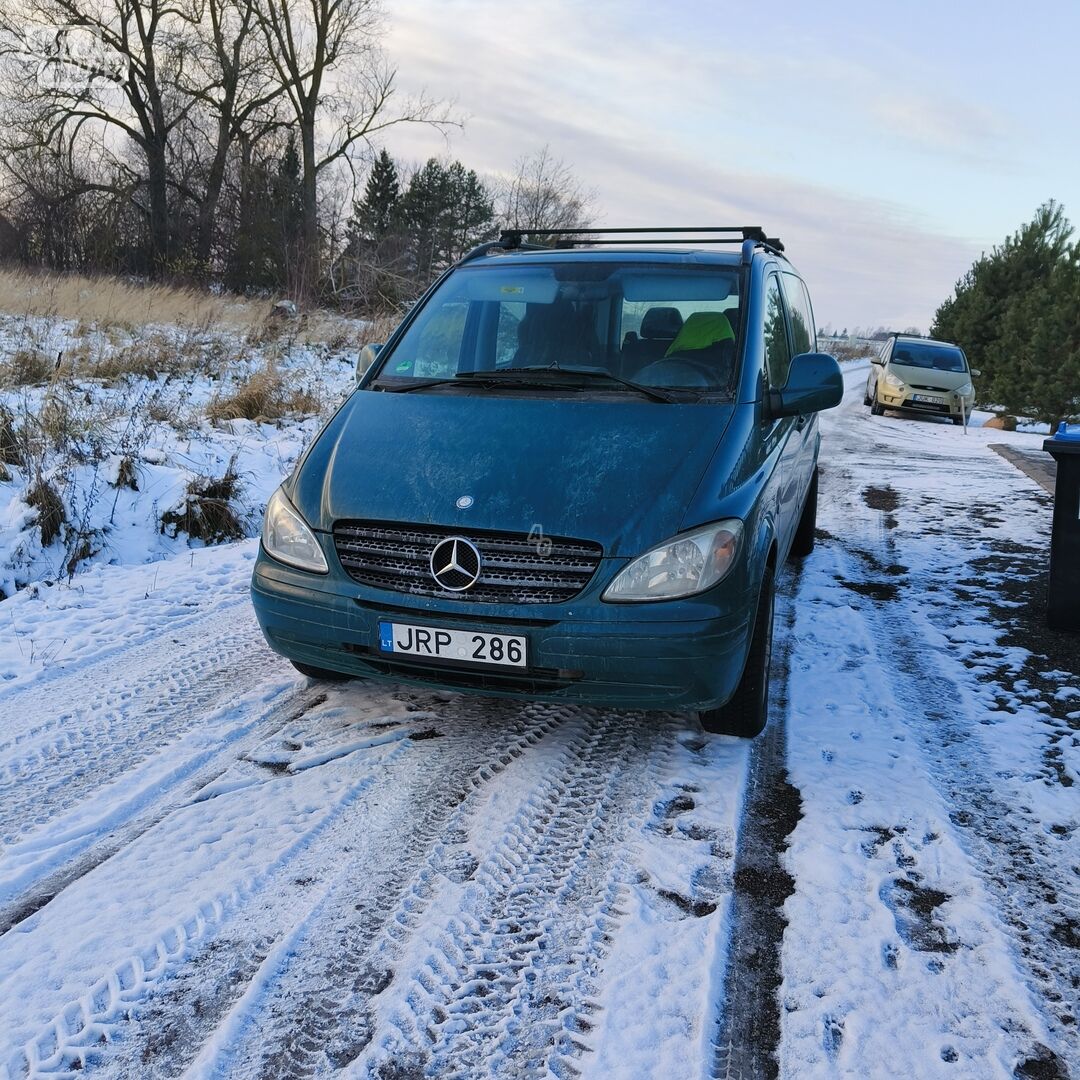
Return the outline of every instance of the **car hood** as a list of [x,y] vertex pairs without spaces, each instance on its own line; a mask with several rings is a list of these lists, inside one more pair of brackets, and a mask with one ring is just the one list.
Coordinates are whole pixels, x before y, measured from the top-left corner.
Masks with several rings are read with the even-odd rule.
[[[287,489],[302,516],[316,529],[330,530],[336,520],[357,518],[527,532],[537,525],[548,536],[598,540],[608,555],[635,555],[674,533],[734,412],[729,404],[679,404],[577,397],[424,392],[402,393],[356,391],[325,427]],[[473,500],[466,509],[456,505],[465,496]]]
[[891,363],[890,370],[907,385],[935,388],[945,391],[954,391],[972,380],[968,371],[955,372]]

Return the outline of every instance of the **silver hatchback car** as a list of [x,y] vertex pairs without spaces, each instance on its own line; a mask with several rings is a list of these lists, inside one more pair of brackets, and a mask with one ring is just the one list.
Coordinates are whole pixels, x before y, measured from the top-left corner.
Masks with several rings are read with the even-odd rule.
[[881,415],[889,409],[950,417],[954,424],[962,425],[974,406],[975,394],[972,378],[980,374],[979,370],[971,370],[962,348],[952,343],[896,334],[886,341],[878,357],[873,358],[864,401],[874,415]]

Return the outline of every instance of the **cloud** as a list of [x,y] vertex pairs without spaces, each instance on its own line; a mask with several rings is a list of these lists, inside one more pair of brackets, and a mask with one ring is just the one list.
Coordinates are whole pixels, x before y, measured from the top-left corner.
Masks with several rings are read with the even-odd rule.
[[974,104],[916,94],[881,96],[871,101],[870,108],[871,115],[882,122],[890,131],[924,150],[980,161],[992,160],[999,168],[1002,163],[1001,148],[1007,133],[1007,127],[1002,117],[991,111]]
[[[598,194],[599,225],[760,224],[784,239],[791,258],[809,280],[819,322],[928,327],[934,310],[979,251],[963,238],[940,234],[928,219],[907,206],[863,195],[810,178],[810,160],[786,149],[795,101],[787,90],[759,124],[748,103],[757,100],[769,57],[703,39],[699,44],[651,32],[658,15],[634,3],[578,5],[565,0],[508,8],[481,0],[450,0],[440,4],[401,0],[388,44],[406,93],[426,86],[432,94],[453,98],[469,119],[463,133],[451,135],[451,151],[479,171],[492,174],[509,172],[515,159],[547,144]],[[956,108],[929,111],[917,98],[873,100],[862,92],[853,108],[880,110],[880,122],[899,126],[923,143],[962,145],[966,153],[995,134],[988,119]],[[387,140],[392,154],[415,161],[447,152],[442,136],[420,127],[395,130]],[[785,87],[798,86],[802,62],[789,57],[781,66]],[[857,65],[844,77],[865,92],[866,69]],[[762,129],[756,143],[740,133],[748,118]],[[843,182],[843,154],[833,172]]]

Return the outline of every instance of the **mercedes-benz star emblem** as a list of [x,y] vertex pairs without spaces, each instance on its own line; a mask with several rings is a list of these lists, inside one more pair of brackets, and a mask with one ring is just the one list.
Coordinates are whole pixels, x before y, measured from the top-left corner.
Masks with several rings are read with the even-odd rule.
[[431,572],[436,583],[446,590],[456,592],[468,590],[479,580],[481,572],[481,555],[475,545],[463,537],[453,536],[440,541],[432,551],[429,562]]

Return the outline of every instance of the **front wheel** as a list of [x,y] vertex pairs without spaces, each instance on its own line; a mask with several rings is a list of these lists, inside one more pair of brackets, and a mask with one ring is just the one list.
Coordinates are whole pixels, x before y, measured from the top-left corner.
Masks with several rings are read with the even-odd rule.
[[775,570],[769,565],[765,571],[759,596],[752,640],[743,674],[731,700],[723,708],[699,711],[699,720],[704,730],[711,733],[731,735],[744,738],[754,738],[765,728],[768,719],[769,675],[772,651],[775,589]]
[[963,426],[964,421],[962,417],[955,417],[955,416],[951,418],[954,425],[959,426]]
[[322,681],[341,682],[352,680],[359,677],[356,676],[319,667],[296,661],[290,661],[293,667],[302,674],[310,678]]
[[884,407],[875,399],[871,402],[871,414],[875,416],[882,416],[885,411]]

